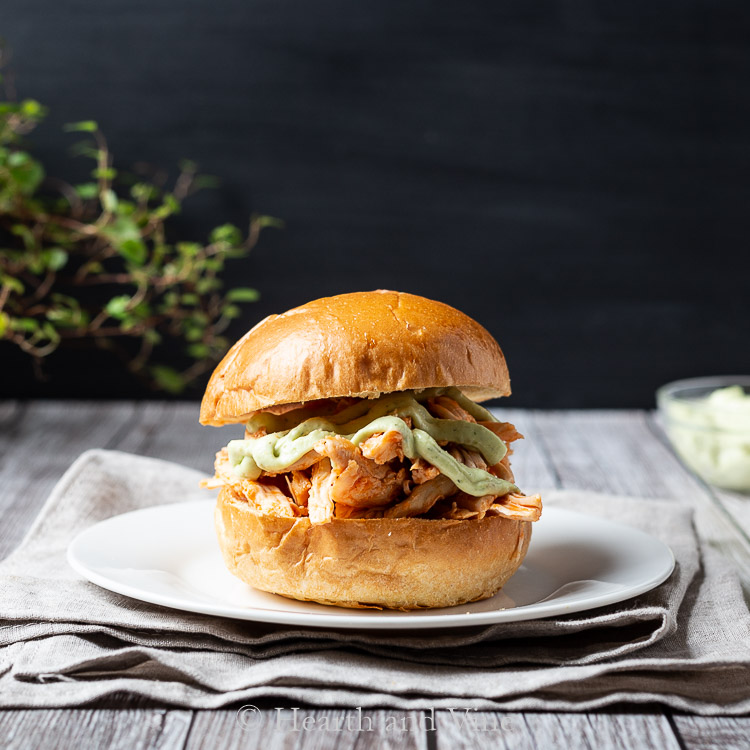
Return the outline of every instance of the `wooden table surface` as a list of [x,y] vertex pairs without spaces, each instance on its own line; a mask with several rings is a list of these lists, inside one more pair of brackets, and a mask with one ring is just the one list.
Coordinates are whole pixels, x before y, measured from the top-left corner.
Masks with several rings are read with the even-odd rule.
[[[255,702],[261,709],[260,725],[247,729],[237,717],[238,707],[209,711],[170,709],[124,695],[76,710],[6,710],[0,712],[0,747],[21,749],[51,745],[61,750],[100,747],[123,748],[301,748],[354,747],[477,748],[625,747],[630,748],[747,748],[750,744],[750,717],[697,717],[666,710],[657,705],[584,713],[482,712],[462,726],[446,712],[399,711],[390,709],[362,711],[298,707],[298,728],[277,720],[277,701]],[[214,429],[198,426],[196,403],[0,401],[0,557],[7,556],[20,541],[54,485],[76,456],[90,447],[117,449],[176,461],[209,472],[214,452],[237,433],[237,428]],[[697,505],[701,534],[732,537],[732,531],[723,514],[714,509],[723,498],[690,475],[673,456],[653,413],[630,411],[551,412],[499,410],[503,418],[514,422],[527,437],[513,459],[514,472],[527,492],[546,487],[578,488],[631,495],[668,498]],[[306,716],[310,730],[300,729]]]

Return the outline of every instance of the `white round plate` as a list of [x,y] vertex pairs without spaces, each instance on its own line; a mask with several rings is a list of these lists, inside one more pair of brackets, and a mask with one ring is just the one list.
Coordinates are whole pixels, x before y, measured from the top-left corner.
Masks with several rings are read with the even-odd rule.
[[90,581],[106,589],[150,603],[188,611],[239,619],[301,626],[354,629],[419,629],[473,626],[527,620],[571,613],[615,603],[648,591],[669,578],[675,564],[670,548],[656,539],[631,527],[553,507],[545,508],[542,520],[534,525],[531,544],[524,564],[500,592],[490,599],[454,607],[406,612],[368,609],[354,610],[298,601],[255,590],[230,574],[223,564],[213,526],[213,501],[205,500],[142,509],[105,520],[79,534],[68,548],[68,560],[75,570]]

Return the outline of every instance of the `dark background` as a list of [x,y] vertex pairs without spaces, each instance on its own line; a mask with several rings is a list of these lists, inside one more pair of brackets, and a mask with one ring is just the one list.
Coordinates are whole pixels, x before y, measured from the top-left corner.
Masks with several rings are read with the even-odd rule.
[[[709,0],[670,2],[435,2],[310,0],[130,0],[86,1],[2,0],[0,31],[12,51],[18,96],[36,98],[51,108],[50,118],[34,137],[37,153],[57,175],[75,176],[62,123],[89,118],[98,120],[121,167],[143,159],[166,167],[187,156],[224,181],[221,190],[201,198],[179,220],[179,232],[200,237],[209,227],[229,220],[244,225],[252,209],[282,217],[287,229],[268,232],[249,260],[233,268],[232,281],[258,286],[264,296],[230,332],[237,336],[262,317],[319,296],[376,287],[398,288],[444,300],[477,318],[500,340],[509,362],[515,392],[509,405],[547,407],[647,407],[657,385],[681,376],[750,372],[750,3]],[[8,345],[0,345],[0,396],[116,396],[149,395],[104,354],[57,353],[49,364],[50,381],[35,383],[28,362]]]

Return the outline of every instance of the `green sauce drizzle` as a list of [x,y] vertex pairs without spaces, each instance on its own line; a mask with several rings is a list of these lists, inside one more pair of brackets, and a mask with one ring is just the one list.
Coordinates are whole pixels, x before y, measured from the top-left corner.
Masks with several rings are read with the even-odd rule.
[[[236,475],[256,480],[262,471],[280,473],[303,457],[321,440],[336,435],[344,437],[357,446],[373,435],[397,429],[402,434],[404,454],[410,459],[423,458],[452,480],[459,489],[474,496],[491,494],[502,495],[519,489],[514,485],[483,470],[465,466],[440,447],[439,442],[455,443],[480,453],[490,466],[502,460],[507,450],[502,440],[484,426],[460,420],[434,418],[420,402],[439,395],[448,395],[477,420],[496,421],[489,412],[463,395],[457,388],[429,389],[418,392],[406,391],[359,402],[331,417],[313,416],[299,423],[299,410],[278,416],[259,412],[247,424],[248,432],[254,432],[264,427],[268,434],[258,438],[231,441],[228,445],[230,463]],[[414,428],[409,428],[403,417],[410,417]]]

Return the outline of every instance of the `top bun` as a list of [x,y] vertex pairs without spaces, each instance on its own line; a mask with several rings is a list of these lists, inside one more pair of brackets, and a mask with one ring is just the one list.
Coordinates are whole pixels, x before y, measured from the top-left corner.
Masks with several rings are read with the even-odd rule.
[[255,326],[233,346],[211,375],[201,406],[200,423],[217,426],[244,421],[250,413],[273,406],[328,398],[349,397],[375,398],[384,393],[413,389],[456,386],[476,402],[510,394],[510,381],[503,352],[489,332],[470,317],[445,304],[407,293],[382,290],[359,292],[318,299],[279,315],[270,315]]

